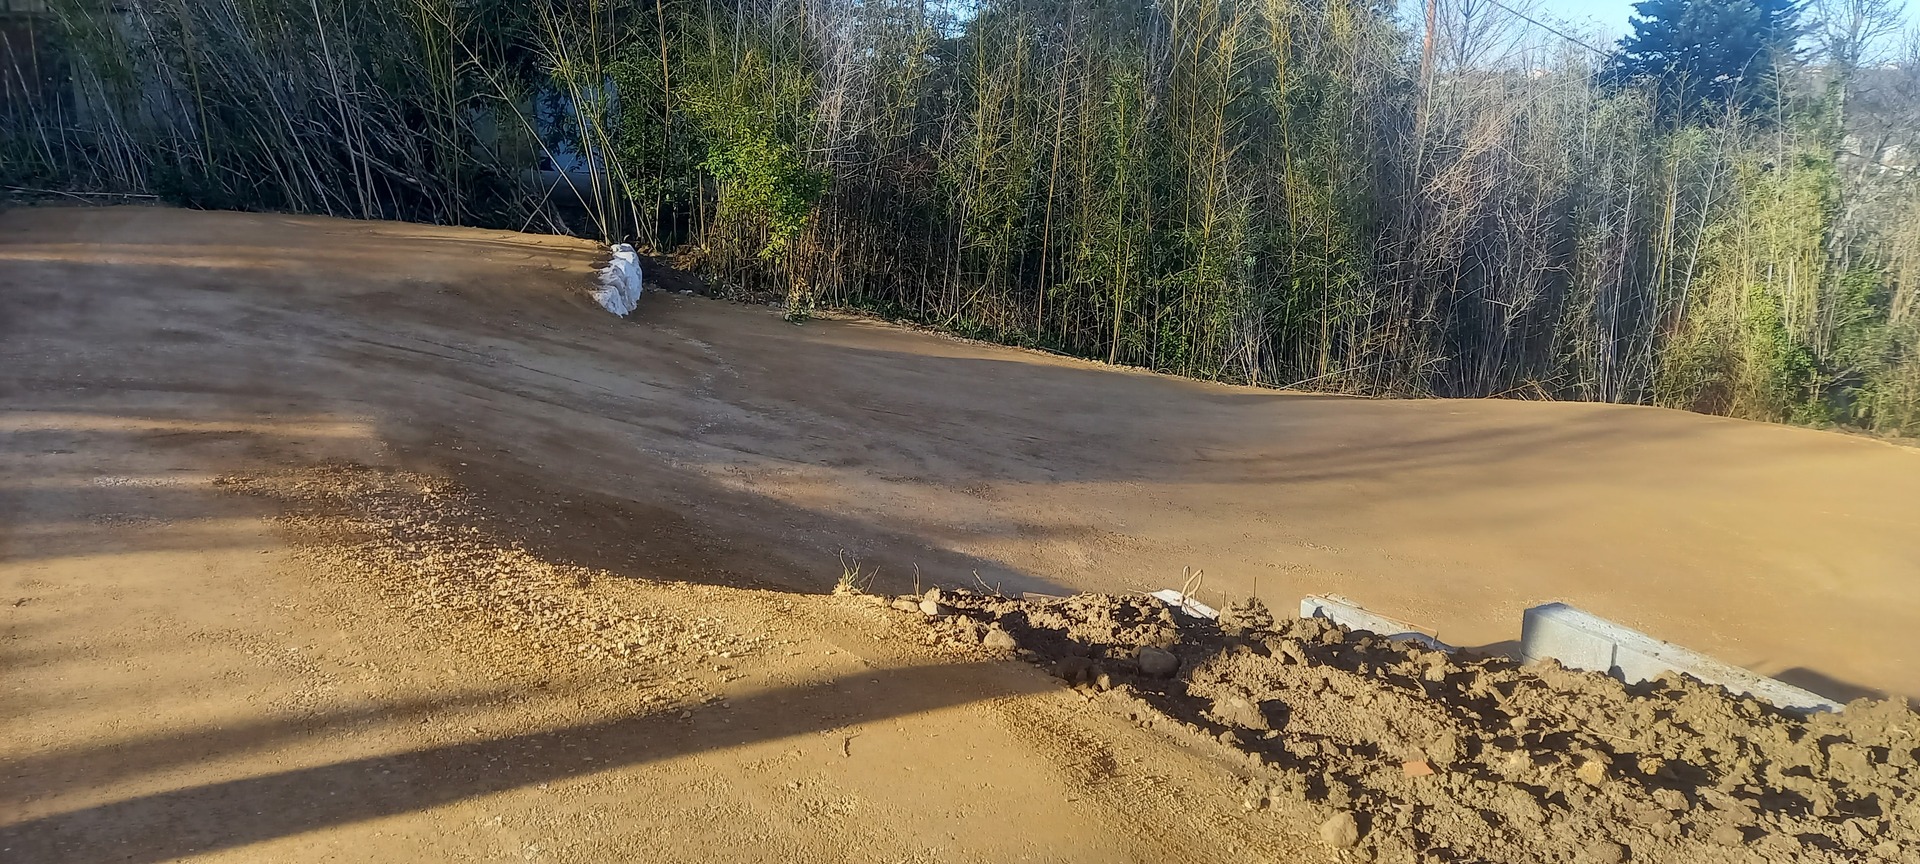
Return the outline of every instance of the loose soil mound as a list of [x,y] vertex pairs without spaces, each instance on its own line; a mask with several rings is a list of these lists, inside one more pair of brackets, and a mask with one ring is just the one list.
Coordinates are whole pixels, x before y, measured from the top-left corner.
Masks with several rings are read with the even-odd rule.
[[[1681,676],[1630,687],[1606,676],[1498,658],[1452,655],[1316,619],[1276,617],[1256,599],[1227,609],[1217,623],[1182,615],[1155,598],[1093,594],[1029,601],[939,588],[891,604],[927,624],[927,640],[961,651],[1020,655],[1143,724],[1214,751],[1245,774],[1245,808],[1318,825],[1320,841],[1378,861],[1604,862],[1636,861],[1920,861],[1910,849],[1920,845],[1920,719],[1903,703],[1859,700],[1842,713],[1802,718]],[[586,660],[645,666],[673,657],[746,657],[762,646],[688,614],[646,613],[606,591],[581,591],[605,573],[542,560],[519,547],[488,542],[470,493],[429,476],[339,466],[219,480],[230,491],[272,498],[287,507],[281,522],[323,566],[364,578],[415,613],[459,619],[515,635],[554,665]],[[664,701],[712,698],[709,693],[656,693]],[[490,642],[463,640],[474,651]]]
[[[1902,703],[1860,700],[1841,713],[1799,717],[1681,676],[1630,687],[1605,676],[1492,657],[1447,654],[1320,620],[1277,617],[1256,600],[1226,609],[1218,623],[1180,615],[1156,598],[1091,594],[1031,601],[939,588],[890,603],[926,627],[926,640],[958,653],[1021,657],[1039,664],[1106,707],[1223,759],[1245,782],[1244,808],[1372,861],[1920,861],[1911,850],[1920,842],[1920,718]],[[228,491],[271,498],[286,507],[281,522],[316,564],[379,586],[391,601],[433,621],[458,620],[510,635],[555,666],[578,662],[640,668],[684,657],[742,658],[764,647],[703,616],[631,602],[636,585],[585,592],[606,573],[542,560],[515,545],[496,543],[470,492],[429,476],[339,466],[220,478]],[[668,703],[698,702],[714,695],[665,686],[652,697]],[[464,650],[485,651],[491,639],[461,639]]]
[[1099,595],[1031,601],[936,589],[925,597],[896,599],[894,606],[929,618],[930,639],[958,646],[997,645],[1045,665],[1071,684],[1098,692],[1142,722],[1210,739],[1243,761],[1250,778],[1247,809],[1318,807],[1323,841],[1384,861],[1920,861],[1919,718],[1902,702],[1857,700],[1845,712],[1802,718],[1680,675],[1629,687],[1607,676],[1497,658],[1447,654],[1316,619],[1277,619],[1257,601],[1227,609],[1218,623],[1179,615],[1154,598]]

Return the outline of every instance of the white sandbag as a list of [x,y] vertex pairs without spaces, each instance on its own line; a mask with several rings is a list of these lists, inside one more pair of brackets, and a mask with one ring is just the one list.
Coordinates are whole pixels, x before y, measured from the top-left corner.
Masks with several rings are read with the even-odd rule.
[[599,285],[593,292],[594,299],[604,308],[615,315],[624,317],[634,311],[642,292],[642,272],[637,254],[630,244],[617,244],[612,247],[612,257],[608,265],[599,272]]

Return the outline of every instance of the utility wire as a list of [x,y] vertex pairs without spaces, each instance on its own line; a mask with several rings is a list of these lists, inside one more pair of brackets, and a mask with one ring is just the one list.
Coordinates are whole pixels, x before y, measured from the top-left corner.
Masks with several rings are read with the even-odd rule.
[[1498,0],[1484,0],[1491,5],[1503,10],[1516,17],[1588,50],[1605,57],[1612,57],[1616,51],[1601,49],[1584,40],[1574,36],[1508,6]]

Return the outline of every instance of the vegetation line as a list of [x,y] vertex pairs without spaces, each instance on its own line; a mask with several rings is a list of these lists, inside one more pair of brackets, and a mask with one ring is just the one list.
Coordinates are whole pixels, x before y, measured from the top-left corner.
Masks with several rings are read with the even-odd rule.
[[1664,405],[1718,414],[1914,434],[1920,416],[1920,46],[1900,39],[1889,0],[1649,0],[1616,51],[1497,3],[1433,0],[1414,28],[1373,0],[738,0],[46,0],[43,12],[0,12],[0,184],[72,194],[153,195],[192,206],[290,211],[553,231],[635,242],[741,294],[783,301],[795,320],[828,306],[932,324],[964,335],[1202,378],[1372,395],[1503,395]]

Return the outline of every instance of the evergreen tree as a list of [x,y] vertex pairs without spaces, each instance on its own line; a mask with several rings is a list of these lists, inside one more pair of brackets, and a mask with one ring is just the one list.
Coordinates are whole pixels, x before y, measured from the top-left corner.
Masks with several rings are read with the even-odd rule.
[[1799,21],[1804,4],[1798,0],[1644,0],[1635,5],[1634,32],[1622,40],[1613,75],[1617,82],[1656,85],[1662,116],[1672,122],[1687,123],[1725,114],[1729,109],[1749,111],[1771,104],[1769,83],[1778,64],[1792,58],[1801,29]]

